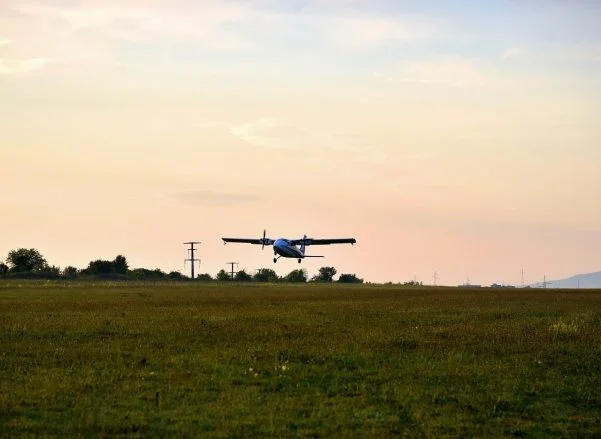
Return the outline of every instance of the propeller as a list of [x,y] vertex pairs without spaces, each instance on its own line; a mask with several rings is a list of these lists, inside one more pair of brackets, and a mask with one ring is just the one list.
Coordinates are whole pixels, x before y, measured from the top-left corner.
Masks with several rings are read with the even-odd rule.
[[266,230],[264,229],[263,237],[261,241],[262,243],[262,250],[263,250],[265,245],[266,239]]

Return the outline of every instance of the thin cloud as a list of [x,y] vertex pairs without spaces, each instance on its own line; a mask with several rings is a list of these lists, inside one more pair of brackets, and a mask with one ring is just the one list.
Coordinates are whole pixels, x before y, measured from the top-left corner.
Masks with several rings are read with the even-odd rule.
[[11,44],[13,42],[10,39],[0,38],[0,46],[7,46]]
[[[265,33],[267,29],[295,32],[301,28],[303,32],[310,31],[312,37],[335,46],[356,49],[370,49],[389,42],[425,41],[442,37],[441,26],[433,22],[430,17],[411,15],[360,14],[342,4],[329,4],[325,7],[314,2],[302,8],[269,8],[262,4],[254,2],[225,2],[208,0],[197,8],[187,8],[184,13],[179,8],[147,5],[143,7],[121,6],[111,6],[102,4],[63,6],[52,6],[40,3],[16,4],[12,8],[25,16],[40,19],[45,19],[55,27],[61,24],[75,31],[91,31],[95,36],[119,40],[142,42],[164,41],[193,42],[209,49],[220,51],[231,51],[248,50],[256,47],[258,34]],[[250,33],[253,29],[263,31]],[[263,40],[262,44],[273,44]]]
[[503,54],[503,59],[506,60],[514,59],[523,55],[524,51],[522,48],[517,47],[513,47],[505,50]]
[[227,28],[233,24],[250,22],[261,18],[259,12],[241,4],[214,2],[210,2],[198,10],[191,10],[185,14],[177,14],[166,8],[150,8],[95,6],[58,7],[39,4],[26,4],[15,7],[20,13],[33,17],[61,21],[73,31],[92,31],[102,36],[117,40],[141,42],[162,41],[176,41],[185,42],[194,41],[205,46],[205,48],[219,50],[244,50],[252,47],[251,43]]
[[372,48],[390,42],[404,43],[408,42],[430,40],[442,37],[438,27],[421,17],[396,17],[392,18],[380,16],[371,17],[355,16],[339,18],[330,18],[322,24],[322,30],[326,38],[338,45],[358,49]]
[[[271,117],[265,117],[253,122],[236,123],[221,121],[207,121],[194,124],[195,127],[202,129],[223,129],[235,137],[254,147],[268,149],[278,149],[299,150],[316,155],[328,151],[342,151],[348,153],[345,157],[349,161],[354,161],[366,163],[380,163],[386,161],[386,156],[375,148],[371,140],[356,130],[338,130],[326,131],[312,130],[296,126]],[[360,98],[359,102],[366,103],[370,100],[366,98]]]
[[186,204],[193,205],[231,206],[232,205],[246,204],[255,202],[259,200],[259,197],[254,195],[244,194],[227,193],[204,190],[197,190],[193,191],[187,191],[176,194],[173,197]]
[[257,121],[231,125],[228,129],[232,135],[256,147],[278,149],[302,149],[306,151],[337,150],[352,152],[359,152],[373,147],[371,142],[359,132],[352,130],[345,130],[323,131],[311,130],[280,121],[274,118],[263,118]]
[[240,123],[231,123],[219,121],[209,121],[195,124],[195,126],[204,129],[222,129],[251,146],[264,149],[303,150],[303,160],[322,162],[324,156],[330,155],[340,162],[356,165],[364,170],[366,166],[381,166],[387,162],[388,156],[373,144],[371,140],[360,132],[352,129],[326,131],[303,128],[270,117],[266,117],[256,121]]
[[375,79],[392,84],[407,83],[464,88],[490,88],[492,84],[491,78],[482,67],[472,60],[460,57],[445,57],[423,61],[409,60],[400,62],[393,71],[386,75],[381,75]]
[[201,122],[194,124],[195,127],[203,129],[208,128],[219,128],[228,127],[230,124],[226,122],[214,121],[208,121],[206,122]]
[[43,58],[32,58],[20,60],[16,60],[0,58],[0,76],[26,76],[47,66],[50,60]]
[[279,121],[273,118],[263,118],[257,121],[239,124],[230,126],[229,131],[232,135],[254,146],[265,148],[288,149],[295,149],[312,146],[315,142],[313,136],[307,131]]

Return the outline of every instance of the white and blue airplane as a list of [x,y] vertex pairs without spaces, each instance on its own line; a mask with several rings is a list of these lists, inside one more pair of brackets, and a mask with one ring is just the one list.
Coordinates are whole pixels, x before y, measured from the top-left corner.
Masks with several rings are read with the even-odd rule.
[[231,243],[243,243],[261,245],[263,250],[266,245],[272,245],[275,257],[273,261],[275,264],[280,257],[298,259],[298,263],[301,263],[302,259],[309,258],[320,258],[325,256],[306,255],[305,250],[306,246],[313,245],[347,244],[356,244],[356,238],[326,239],[319,239],[309,238],[305,235],[302,239],[289,239],[281,238],[274,240],[266,237],[266,232],[264,229],[263,238],[256,239],[236,238],[222,238],[224,244]]

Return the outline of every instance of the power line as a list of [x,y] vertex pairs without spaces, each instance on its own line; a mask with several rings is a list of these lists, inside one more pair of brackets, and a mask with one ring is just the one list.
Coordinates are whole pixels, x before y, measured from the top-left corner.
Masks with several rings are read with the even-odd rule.
[[190,257],[184,260],[184,264],[186,264],[186,262],[191,262],[191,279],[195,279],[195,274],[194,270],[195,266],[195,262],[198,262],[200,269],[200,262],[201,262],[200,258],[195,258],[195,252],[197,249],[193,246],[196,244],[201,244],[201,242],[186,242],[183,244],[191,246],[190,247],[190,248],[186,250],[190,253]]

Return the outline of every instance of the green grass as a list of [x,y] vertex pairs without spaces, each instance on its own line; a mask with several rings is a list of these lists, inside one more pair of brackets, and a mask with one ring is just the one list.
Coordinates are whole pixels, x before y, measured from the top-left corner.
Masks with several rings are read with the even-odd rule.
[[473,436],[517,436],[528,437],[601,436],[601,291],[493,290],[323,285],[258,285],[20,282],[0,283],[0,437],[31,436],[110,436],[247,437],[251,436],[296,437],[355,437],[405,435],[416,437]]

